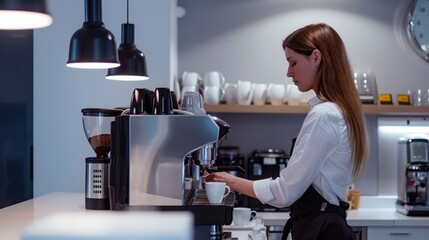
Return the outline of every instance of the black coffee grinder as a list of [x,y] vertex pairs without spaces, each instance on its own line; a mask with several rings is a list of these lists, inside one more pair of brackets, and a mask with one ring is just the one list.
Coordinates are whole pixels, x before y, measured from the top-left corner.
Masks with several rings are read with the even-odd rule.
[[117,109],[91,108],[81,109],[83,115],[82,118],[85,135],[96,154],[96,157],[87,157],[85,160],[86,164],[85,173],[85,205],[87,209],[105,210],[110,209],[108,193],[108,174],[110,161],[109,154],[111,147],[111,130],[110,132],[111,122],[115,120],[115,117],[121,115],[122,111],[123,110]]

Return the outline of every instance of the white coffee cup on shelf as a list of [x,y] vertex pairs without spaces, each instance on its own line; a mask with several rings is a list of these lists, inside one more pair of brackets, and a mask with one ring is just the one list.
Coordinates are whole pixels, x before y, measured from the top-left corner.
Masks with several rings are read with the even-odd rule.
[[288,105],[292,106],[296,106],[299,105],[303,96],[303,94],[298,88],[295,84],[288,84],[287,87]]
[[267,98],[267,84],[259,83],[254,83],[253,86],[253,96],[252,100],[253,104],[258,105],[264,105]]
[[241,207],[237,207],[233,209],[233,220],[234,226],[249,226],[252,221],[256,218],[257,214],[257,212],[250,209],[250,208]]
[[220,72],[214,71],[209,71],[211,72],[206,72],[204,75],[204,85],[205,87],[214,86],[222,88],[225,83],[225,79],[224,75]]
[[286,94],[286,89],[284,84],[277,84],[271,83],[268,85],[267,94],[268,92],[268,97],[271,103],[271,105],[282,105],[284,101]]
[[199,85],[201,80],[201,76],[197,73],[196,72],[192,72],[184,71],[182,75],[182,85],[184,86],[188,86],[195,87]]
[[238,80],[237,87],[237,98],[238,104],[243,105],[250,105],[252,100],[253,94],[253,85],[250,81],[246,81]]
[[214,204],[219,204],[222,202],[223,198],[227,196],[230,192],[230,190],[229,186],[227,186],[225,182],[206,182],[205,185],[206,194],[208,199],[209,203]]
[[237,84],[230,83],[226,83],[225,86],[225,99],[227,104],[237,104]]
[[224,98],[225,92],[222,88],[215,86],[206,86],[204,89],[204,102],[207,104],[219,104],[222,99]]

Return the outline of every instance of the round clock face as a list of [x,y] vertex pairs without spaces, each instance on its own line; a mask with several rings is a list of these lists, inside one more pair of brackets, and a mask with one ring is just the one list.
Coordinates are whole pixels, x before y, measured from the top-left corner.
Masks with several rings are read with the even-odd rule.
[[408,18],[408,33],[413,46],[418,53],[422,57],[427,61],[429,61],[429,0],[415,0],[415,4],[411,7]]

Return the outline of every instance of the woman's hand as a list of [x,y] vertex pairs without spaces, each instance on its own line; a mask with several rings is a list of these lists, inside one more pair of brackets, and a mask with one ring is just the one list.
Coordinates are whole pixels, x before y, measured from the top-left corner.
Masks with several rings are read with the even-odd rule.
[[225,182],[227,186],[229,186],[231,190],[232,191],[239,192],[246,195],[253,197],[255,197],[255,194],[253,190],[253,182],[249,180],[235,176],[232,175],[226,172],[216,172],[206,176],[206,181],[209,182]]
[[210,174],[206,176],[206,181],[209,182],[225,182],[229,187],[234,181],[234,176],[226,172],[217,172]]

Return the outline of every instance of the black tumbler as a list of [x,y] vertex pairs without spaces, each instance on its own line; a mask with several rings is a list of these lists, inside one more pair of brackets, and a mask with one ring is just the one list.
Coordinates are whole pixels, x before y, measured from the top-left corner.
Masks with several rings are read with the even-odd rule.
[[134,88],[132,96],[130,106],[130,114],[153,114],[153,98],[154,94],[151,90],[144,88]]
[[178,101],[176,93],[173,91],[171,91],[171,95],[172,101],[173,109],[178,109]]
[[153,109],[154,107],[154,114],[159,115],[166,115],[173,114],[173,104],[171,94],[171,92],[169,88],[156,88],[155,91]]

